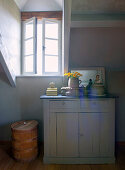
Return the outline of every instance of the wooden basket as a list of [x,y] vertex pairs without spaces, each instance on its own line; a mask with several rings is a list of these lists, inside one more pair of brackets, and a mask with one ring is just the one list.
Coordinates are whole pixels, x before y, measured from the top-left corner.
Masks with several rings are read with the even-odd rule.
[[36,158],[36,157],[38,153],[38,142],[37,140],[38,136],[38,132],[37,128],[38,126],[38,122],[34,120],[31,120],[27,121],[21,121],[14,123],[11,125],[12,137],[12,152],[15,159],[21,161],[30,161]]

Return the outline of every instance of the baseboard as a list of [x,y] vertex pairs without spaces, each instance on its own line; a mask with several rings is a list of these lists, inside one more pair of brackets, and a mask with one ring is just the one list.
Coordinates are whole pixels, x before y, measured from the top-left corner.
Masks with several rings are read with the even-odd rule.
[[[11,140],[0,140],[0,145],[6,145],[11,144]],[[116,142],[116,146],[125,146],[125,141],[118,141],[120,142]],[[43,146],[45,144],[43,142],[39,142],[38,141],[39,145]]]
[[107,157],[101,158],[100,157],[94,158],[63,158],[59,157],[61,158],[56,157],[58,158],[54,157],[44,157],[43,160],[44,163],[47,164],[111,164],[115,163],[115,157],[108,157],[106,158]]
[[11,145],[11,140],[6,140],[8,141],[2,140],[0,140],[0,145]]
[[119,146],[125,146],[125,141],[121,141],[123,142],[116,142],[116,145]]

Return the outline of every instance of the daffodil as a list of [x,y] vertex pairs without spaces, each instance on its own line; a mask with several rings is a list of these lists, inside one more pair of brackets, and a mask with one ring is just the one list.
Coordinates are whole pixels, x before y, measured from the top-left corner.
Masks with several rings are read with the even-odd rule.
[[76,74],[72,74],[74,75],[72,76],[76,78]]
[[64,76],[67,76],[68,74],[69,73],[65,73]]
[[70,71],[68,74],[68,77],[72,76],[71,75]]
[[73,73],[75,72],[71,73],[69,72],[67,73],[66,73],[63,75],[68,77],[66,78],[78,78],[83,75],[77,72]]

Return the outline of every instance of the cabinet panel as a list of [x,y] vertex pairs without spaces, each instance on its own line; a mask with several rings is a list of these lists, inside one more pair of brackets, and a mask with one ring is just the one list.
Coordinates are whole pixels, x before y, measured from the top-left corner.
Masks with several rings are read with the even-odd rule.
[[99,156],[99,113],[95,114],[97,113],[90,114],[92,113],[79,113],[79,151],[80,157],[95,157]]
[[56,130],[56,113],[50,113],[50,119],[49,120],[50,126],[49,133],[50,131],[49,136],[49,156],[56,156],[56,135],[57,137]]
[[80,157],[113,157],[114,155],[114,119],[111,113],[92,113],[94,114],[88,113],[79,113],[79,149]]
[[58,113],[56,114],[57,118],[57,156],[62,157],[78,157],[78,113],[67,113],[69,114],[63,113]]
[[114,140],[115,142],[114,135],[115,137],[114,130],[114,117],[112,115],[102,113],[101,115],[100,128],[100,156],[104,157],[108,156],[109,157],[114,156]]

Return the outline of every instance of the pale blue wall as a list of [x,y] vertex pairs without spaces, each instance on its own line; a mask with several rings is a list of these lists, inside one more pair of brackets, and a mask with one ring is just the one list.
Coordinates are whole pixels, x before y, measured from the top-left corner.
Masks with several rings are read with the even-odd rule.
[[[18,120],[33,119],[38,120],[39,124],[39,136],[40,140],[43,140],[43,121],[42,106],[42,102],[40,99],[40,95],[45,94],[45,90],[48,86],[50,81],[52,81],[56,82],[56,86],[60,89],[63,83],[63,79],[61,78],[51,78],[53,79],[47,78],[17,78],[17,84],[16,88],[13,88],[8,84],[2,80],[0,80],[0,133],[0,140],[10,140],[11,137],[10,124]],[[125,81],[125,71],[107,71],[106,77],[107,79],[109,92],[119,96],[119,97],[116,101],[116,140],[119,141],[125,141],[125,132],[124,134],[125,126],[125,87],[124,89]]]
[[119,141],[125,141],[125,28],[75,28],[71,30],[70,59],[70,66],[71,68],[76,67],[80,67],[78,68],[93,66],[91,67],[98,66],[104,66],[106,69],[106,78],[107,86],[109,93],[111,93],[119,96],[119,97],[116,101],[116,140]]
[[11,136],[10,129],[10,124],[14,122],[14,121],[23,120],[27,120],[34,119],[38,121],[39,123],[39,136],[40,140],[43,140],[43,121],[42,106],[42,102],[40,99],[40,95],[45,94],[45,91],[51,81],[55,82],[57,87],[60,89],[63,83],[63,79],[61,78],[39,78],[35,77],[33,78],[17,78],[17,83],[16,88],[13,88],[8,84],[2,80],[0,80],[0,140],[10,140]]
[[[115,28],[117,29],[111,28],[100,29],[94,28],[96,29],[91,29],[85,28],[87,29],[75,29],[71,30],[71,35],[70,58],[70,67],[97,66],[105,66],[107,71],[106,70],[106,75],[108,88],[110,93],[115,93],[113,94],[119,95],[119,99],[117,99],[116,104],[116,135],[117,141],[125,141],[125,135],[124,131],[125,127],[125,90],[124,86],[125,82],[125,70],[124,72],[125,64],[125,28]],[[15,121],[25,119],[34,119],[38,120],[39,124],[39,133],[40,139],[43,139],[43,118],[41,101],[39,97],[45,93],[45,89],[47,88],[50,81],[56,82],[56,86],[60,88],[63,83],[63,79],[61,78],[17,78],[17,84],[16,88],[12,88],[5,79],[5,75],[2,76],[3,72],[0,75],[0,140],[9,140],[11,136],[10,129],[10,124]]]

